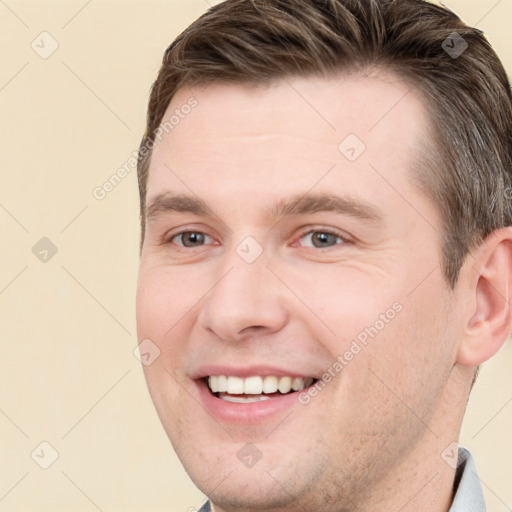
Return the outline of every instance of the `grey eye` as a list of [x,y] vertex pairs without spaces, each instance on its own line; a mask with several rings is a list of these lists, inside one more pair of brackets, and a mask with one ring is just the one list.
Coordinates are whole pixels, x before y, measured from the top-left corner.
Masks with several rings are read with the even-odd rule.
[[324,248],[331,247],[338,244],[338,241],[344,242],[340,236],[328,232],[322,231],[312,231],[301,238],[307,242],[301,245],[317,248]]
[[184,232],[177,235],[172,239],[176,244],[185,247],[196,247],[204,244],[212,238],[205,234],[200,232],[188,231],[189,232]]

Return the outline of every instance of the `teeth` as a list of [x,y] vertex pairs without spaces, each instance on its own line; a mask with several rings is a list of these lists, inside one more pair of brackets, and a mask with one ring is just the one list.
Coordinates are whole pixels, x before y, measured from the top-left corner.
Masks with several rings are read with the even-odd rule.
[[253,377],[245,378],[244,387],[244,394],[261,394],[263,389],[263,379],[258,376]]
[[[231,395],[260,395],[264,393],[270,394],[278,391],[283,394],[293,391],[299,391],[311,385],[314,379],[310,378],[305,378],[286,376],[282,377],[270,376],[260,377],[262,376],[253,376],[245,378],[221,375],[219,376],[208,376],[208,386],[213,393],[227,393]],[[241,401],[243,397],[238,397],[236,401]],[[249,398],[248,401],[256,401]]]
[[296,391],[300,390],[304,388],[304,379],[303,379],[296,377],[292,379],[291,386],[294,391]]
[[263,392],[266,393],[273,393],[277,392],[279,380],[277,377],[273,376],[266,376],[263,381]]
[[287,393],[291,390],[292,378],[290,377],[282,377],[279,382],[278,388],[281,393]]
[[221,398],[225,401],[235,403],[250,403],[267,400],[270,400],[270,397],[269,397],[262,394],[258,395],[255,395],[251,397],[244,397],[233,395],[225,395]]
[[227,379],[227,392],[230,394],[243,394],[244,392],[244,379],[239,377],[229,376]]
[[218,377],[214,376],[210,376],[208,379],[208,385],[210,389],[213,393],[215,393],[219,391],[218,386]]
[[220,392],[226,392],[227,390],[227,379],[225,376],[221,375],[222,376],[213,377],[217,379],[217,387],[218,387],[217,391]]

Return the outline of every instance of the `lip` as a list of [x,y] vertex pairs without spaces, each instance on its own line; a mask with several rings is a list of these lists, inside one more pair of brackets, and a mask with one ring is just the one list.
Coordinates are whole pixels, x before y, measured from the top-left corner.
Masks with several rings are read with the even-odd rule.
[[286,376],[304,378],[310,377],[314,379],[319,379],[320,375],[303,373],[291,370],[263,365],[255,365],[247,367],[210,364],[199,367],[190,377],[195,380],[202,379],[209,376],[217,376],[221,375],[228,376],[234,376],[244,378],[255,376],[262,376],[260,377],[271,376],[282,377]]
[[271,421],[291,408],[295,405],[300,405],[298,402],[298,395],[308,389],[308,388],[263,401],[248,403],[234,403],[228,402],[214,396],[208,387],[204,378],[195,381],[198,389],[200,400],[203,405],[210,415],[220,422],[238,425],[245,425],[259,423],[266,421]]

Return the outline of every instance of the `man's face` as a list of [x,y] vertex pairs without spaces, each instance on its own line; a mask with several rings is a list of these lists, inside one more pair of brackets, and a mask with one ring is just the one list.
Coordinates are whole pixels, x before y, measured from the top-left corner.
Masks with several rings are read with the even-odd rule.
[[[435,441],[434,429],[455,357],[460,313],[442,276],[440,256],[441,222],[434,207],[411,180],[421,139],[427,138],[427,116],[420,99],[395,77],[382,76],[284,80],[264,89],[222,84],[178,91],[164,117],[164,122],[193,96],[198,104],[154,147],[148,181],[146,233],[141,258],[137,300],[138,340],[150,339],[162,353],[144,369],[152,399],[169,438],[192,480],[222,508],[249,506],[293,511],[343,498],[346,504],[368,498],[391,473]],[[298,388],[323,377],[323,381],[300,391],[285,393],[291,380]],[[211,380],[227,392],[212,394],[206,382],[209,376],[222,378]]]

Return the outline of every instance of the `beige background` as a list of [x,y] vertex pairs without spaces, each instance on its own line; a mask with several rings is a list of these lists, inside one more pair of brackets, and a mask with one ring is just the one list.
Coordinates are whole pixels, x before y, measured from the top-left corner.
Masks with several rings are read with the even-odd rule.
[[[133,155],[143,131],[148,92],[166,47],[179,32],[209,7],[205,0],[130,1],[26,1],[0,0],[2,64],[0,68],[0,136],[1,152],[0,225],[2,245],[0,272],[1,351],[0,394],[0,511],[192,511],[204,498],[184,473],[163,431],[146,389],[139,361],[132,355],[136,344],[134,304],[138,258],[138,201],[135,169],[101,201],[91,194]],[[486,364],[469,403],[461,440],[476,458],[490,512],[512,511],[512,343],[508,343],[495,359]],[[511,38],[512,0],[451,0],[450,5],[469,23],[484,29],[508,68],[512,71]],[[42,262],[31,249],[43,236],[49,238],[59,251]],[[46,440],[59,454],[55,462],[45,470],[38,465],[51,462],[51,449],[39,444]],[[59,44],[52,56],[44,54]]]

